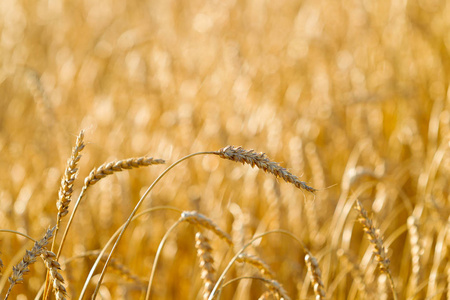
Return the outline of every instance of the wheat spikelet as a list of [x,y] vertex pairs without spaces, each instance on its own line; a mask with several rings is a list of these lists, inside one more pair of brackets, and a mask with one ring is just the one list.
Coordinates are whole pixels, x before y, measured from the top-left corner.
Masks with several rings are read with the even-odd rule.
[[120,172],[126,169],[138,168],[152,165],[163,164],[166,162],[161,159],[156,159],[145,157],[140,157],[138,158],[131,158],[129,159],[116,161],[108,163],[102,165],[96,169],[92,170],[88,177],[85,178],[84,188],[86,188],[93,185],[103,178],[116,172]]
[[5,297],[6,300],[9,296],[11,291],[14,285],[19,284],[23,282],[23,275],[29,272],[29,266],[35,262],[37,257],[42,254],[45,250],[45,246],[50,242],[50,240],[53,236],[54,231],[55,227],[47,230],[43,238],[35,243],[33,247],[30,251],[26,249],[26,253],[22,260],[18,265],[14,266],[12,274],[9,278],[10,285]]
[[277,298],[281,300],[290,300],[290,297],[288,296],[286,291],[278,281],[271,279],[267,281],[266,282],[270,290],[276,292],[276,293],[278,296]]
[[271,161],[264,153],[257,153],[253,150],[246,150],[241,147],[226,146],[228,147],[220,149],[217,153],[221,158],[231,160],[233,161],[251,165],[253,167],[255,166],[263,170],[276,176],[276,177],[280,177],[285,181],[289,183],[294,184],[297,188],[306,190],[307,191],[312,192],[318,191],[314,188],[309,186],[304,182],[299,180],[296,176],[292,174],[284,168],[279,165],[279,163]]
[[278,281],[274,280],[274,274],[269,266],[260,258],[256,256],[247,254],[242,252],[236,259],[237,262],[246,263],[252,265],[258,269],[262,275],[269,278],[264,280],[270,291],[263,294],[259,299],[282,299],[286,300],[290,299],[287,293]]
[[326,297],[325,288],[323,282],[321,278],[321,271],[320,269],[316,258],[312,256],[312,254],[308,252],[305,256],[305,261],[307,265],[310,275],[312,285],[314,289],[314,292],[316,296],[316,300],[326,299],[324,298]]
[[64,286],[64,279],[58,271],[61,269],[60,264],[56,260],[56,254],[50,251],[44,249],[41,255],[42,260],[43,259],[44,263],[49,271],[52,283],[53,283],[53,289],[57,300],[65,300],[67,296],[67,292]]
[[379,270],[386,274],[390,284],[394,298],[394,299],[398,299],[396,295],[393,281],[390,268],[390,261],[387,257],[387,250],[383,245],[383,241],[380,235],[380,231],[374,226],[373,222],[369,217],[367,212],[364,208],[359,200],[356,200],[355,209],[359,212],[359,216],[358,221],[362,224],[364,232],[365,232],[370,242],[374,247],[373,252],[378,263]]
[[231,246],[233,246],[233,244],[230,236],[225,232],[220,229],[214,222],[203,215],[195,211],[184,211],[181,216],[180,221],[186,221],[192,224],[198,225],[203,227],[213,232],[219,237],[224,240]]
[[215,271],[213,266],[214,260],[212,256],[212,249],[210,245],[209,241],[201,232],[197,232],[195,236],[196,243],[195,246],[197,250],[197,256],[199,257],[201,272],[201,277],[204,283],[203,299],[208,299],[214,287],[215,281],[214,275]]
[[239,262],[243,263],[247,263],[254,266],[255,267],[260,270],[261,274],[268,277],[268,278],[273,279],[274,275],[270,267],[260,258],[256,256],[247,254],[246,253],[242,253],[237,257],[236,261]]
[[386,274],[382,274],[378,277],[377,288],[377,295],[379,300],[388,300],[387,287],[387,276]]
[[390,273],[390,261],[387,257],[386,249],[383,245],[383,241],[380,235],[379,229],[374,226],[373,221],[369,217],[366,211],[358,199],[357,199],[355,208],[360,214],[358,221],[362,224],[364,232],[365,232],[370,242],[374,246],[374,250],[373,252],[375,256],[381,271],[386,273]]
[[65,172],[61,181],[61,186],[59,192],[59,198],[57,202],[58,214],[57,224],[56,225],[58,230],[60,223],[61,218],[68,214],[68,207],[70,203],[73,190],[73,184],[77,176],[77,172],[78,170],[77,165],[81,158],[80,152],[85,148],[84,139],[84,131],[82,130],[77,137],[76,144],[72,151],[72,155],[71,156],[67,163],[67,168],[66,166]]

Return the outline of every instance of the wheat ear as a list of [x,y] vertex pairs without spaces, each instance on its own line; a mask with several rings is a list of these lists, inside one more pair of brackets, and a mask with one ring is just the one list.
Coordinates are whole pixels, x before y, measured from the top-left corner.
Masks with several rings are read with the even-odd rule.
[[417,287],[421,279],[421,263],[422,247],[420,243],[420,238],[418,222],[417,218],[413,216],[409,216],[407,220],[408,231],[410,239],[409,239],[411,247],[412,263],[412,270],[411,276],[409,281],[410,283],[410,289],[407,289],[411,296],[416,294]]
[[362,224],[364,232],[365,232],[370,242],[374,247],[373,252],[377,260],[380,271],[386,274],[389,280],[394,298],[394,299],[398,299],[395,292],[393,280],[390,269],[390,261],[387,257],[387,250],[383,245],[383,241],[380,235],[380,230],[375,227],[372,220],[369,217],[367,212],[364,208],[359,200],[356,200],[355,208],[359,214],[358,221]]
[[192,224],[201,226],[213,232],[219,237],[225,241],[231,246],[233,246],[233,244],[230,236],[225,232],[220,229],[213,221],[201,214],[195,211],[184,211],[181,215],[180,221],[186,221]]
[[155,159],[147,157],[141,157],[137,158],[131,158],[129,159],[116,161],[104,164],[97,168],[92,170],[89,175],[85,178],[84,185],[76,202],[62,238],[57,255],[57,260],[61,253],[64,242],[67,236],[68,230],[72,222],[77,209],[81,201],[85,195],[88,188],[109,175],[129,169],[149,166],[154,165],[164,164],[166,162],[161,159]]
[[204,283],[203,299],[208,299],[210,294],[211,293],[215,283],[215,275],[214,277],[215,270],[213,266],[214,260],[212,256],[212,249],[209,242],[209,239],[204,236],[201,232],[197,232],[195,236],[195,240],[196,242],[195,246],[197,250],[197,255],[199,258],[199,263],[201,270],[201,277]]
[[314,193],[316,189],[307,185],[305,182],[299,180],[296,176],[292,174],[286,169],[280,166],[279,163],[271,161],[264,153],[257,153],[253,150],[246,150],[241,147],[228,146],[221,149],[215,153],[222,158],[245,164],[249,164],[253,167],[257,167],[268,173],[275,175],[277,177],[281,177],[285,181],[294,185],[298,188]]
[[323,282],[321,278],[321,271],[318,264],[317,260],[311,253],[307,252],[305,256],[305,261],[309,271],[312,285],[316,296],[316,300],[320,300],[325,299],[326,295],[325,288]]
[[272,279],[274,278],[274,275],[270,267],[260,258],[256,256],[247,254],[248,253],[242,253],[237,257],[236,261],[239,262],[243,263],[247,263],[255,267],[259,270],[262,275]]
[[33,247],[30,251],[26,249],[26,253],[24,257],[20,263],[13,267],[13,271],[11,276],[9,278],[10,285],[5,297],[5,300],[9,297],[11,291],[14,285],[19,284],[23,282],[23,277],[29,270],[29,266],[35,262],[36,262],[36,258],[40,255],[45,251],[45,247],[50,241],[53,236],[54,231],[55,227],[47,230],[43,238],[35,243]]
[[[72,154],[68,161],[61,183],[60,189],[58,195],[58,200],[56,205],[58,210],[56,225],[56,227],[54,235],[57,236],[60,227],[61,219],[68,214],[69,210],[68,209],[71,199],[73,191],[73,184],[76,179],[78,174],[78,170],[77,166],[81,158],[81,151],[85,148],[84,139],[84,130],[81,130],[77,138],[76,143],[72,150]],[[50,273],[49,275],[49,271],[46,278],[44,299],[47,299],[48,284]],[[51,251],[54,251],[55,247],[56,237],[52,242]]]
[[267,283],[270,290],[275,292],[276,293],[278,297],[277,298],[281,300],[290,300],[290,297],[288,296],[286,291],[278,281],[271,279],[270,279],[265,283]]
[[59,263],[56,260],[56,254],[50,251],[44,249],[41,256],[50,274],[51,279],[53,286],[54,293],[57,300],[65,300],[67,296],[67,292],[64,286],[64,279],[62,275],[58,272],[61,268]]
[[59,228],[61,219],[61,218],[68,214],[68,207],[71,201],[71,197],[73,192],[73,184],[77,176],[77,172],[78,170],[77,166],[81,158],[81,151],[85,148],[84,139],[84,130],[82,130],[77,137],[76,144],[73,149],[72,154],[69,160],[68,160],[64,175],[61,181],[61,186],[59,192],[59,197],[57,203],[58,213],[57,220],[55,236]]
[[269,293],[262,294],[265,298],[270,296],[270,294],[273,298],[275,293],[277,299],[291,300],[287,293],[279,282],[273,279],[274,278],[274,274],[269,266],[260,258],[256,256],[247,254],[246,253],[242,253],[237,257],[236,262],[247,263],[257,268],[263,276],[268,277],[268,278],[265,282],[269,289]]

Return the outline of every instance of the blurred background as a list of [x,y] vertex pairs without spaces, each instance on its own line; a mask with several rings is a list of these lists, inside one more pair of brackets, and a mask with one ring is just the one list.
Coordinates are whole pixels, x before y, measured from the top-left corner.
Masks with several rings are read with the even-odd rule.
[[[435,0],[385,1],[210,0],[120,1],[1,0],[0,9],[0,228],[18,230],[39,239],[55,220],[59,184],[79,131],[86,129],[86,147],[83,152],[73,198],[77,197],[85,176],[104,162],[142,155],[165,159],[169,164],[192,152],[217,150],[230,144],[263,152],[319,191],[313,196],[262,172],[212,156],[195,157],[179,166],[159,183],[143,206],[171,205],[182,210],[198,210],[231,234],[238,249],[254,235],[272,229],[286,229],[304,241],[318,259],[330,300],[381,296],[370,291],[384,282],[370,256],[371,251],[359,224],[355,224],[356,213],[348,208],[357,197],[364,203],[388,240],[395,284],[401,299],[445,299],[449,294],[450,262],[449,258],[450,84],[450,2]],[[143,193],[164,167],[155,166],[109,176],[90,189],[76,216],[62,257],[83,256],[62,267],[71,298],[77,298],[93,260],[82,253],[102,248],[117,228],[124,222]],[[195,228],[183,224],[172,234],[160,260],[153,288],[153,299],[201,299],[202,289],[194,238]],[[148,279],[159,241],[180,215],[168,210],[146,215],[130,227],[114,257],[144,281]],[[314,295],[303,259],[305,252],[290,238],[271,234],[251,250],[270,265],[292,299],[311,299]],[[0,257],[5,265],[0,286],[5,286],[10,271],[33,244],[13,234],[0,234]],[[134,299],[141,295],[143,285],[110,272],[101,290],[102,299]],[[242,280],[224,288],[222,299],[257,299],[266,289],[260,280]],[[44,280],[44,265],[37,261],[21,286],[15,286],[11,298],[33,299]],[[361,265],[366,292],[356,287],[349,268],[336,254],[339,248],[351,253]],[[226,244],[210,234],[216,268],[221,271],[232,256]],[[257,274],[250,266],[237,265],[229,278]]]

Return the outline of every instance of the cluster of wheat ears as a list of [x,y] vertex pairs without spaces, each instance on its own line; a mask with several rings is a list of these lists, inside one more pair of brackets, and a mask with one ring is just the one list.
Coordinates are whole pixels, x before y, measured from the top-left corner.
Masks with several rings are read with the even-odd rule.
[[299,299],[450,300],[450,0],[319,1],[315,0],[108,0],[86,1],[34,0],[0,0],[0,299],[165,299]]
[[[196,228],[195,243],[201,271],[201,277],[204,284],[203,299],[211,299],[220,296],[220,289],[243,277],[224,283],[226,275],[235,262],[239,262],[249,264],[259,271],[259,275],[250,278],[261,281],[267,286],[267,291],[263,293],[259,299],[291,299],[274,273],[261,257],[247,253],[246,249],[255,241],[271,233],[279,233],[287,235],[300,244],[305,254],[304,260],[309,272],[310,280],[316,299],[326,299],[332,296],[327,294],[322,278],[320,265],[317,259],[302,240],[291,233],[283,230],[272,230],[254,237],[238,250],[229,234],[217,226],[214,221],[196,211],[182,211],[179,219],[166,233],[158,248],[145,294],[145,299],[150,299],[153,281],[159,256],[169,234],[176,226],[183,222],[191,224]],[[80,131],[63,176],[56,205],[57,209],[56,225],[47,230],[42,238],[38,240],[18,231],[2,229],[1,232],[8,232],[23,236],[35,242],[32,250],[27,250],[22,260],[13,267],[9,280],[9,287],[4,299],[7,299],[15,285],[26,282],[26,275],[30,270],[30,265],[36,262],[40,256],[47,269],[47,277],[40,290],[37,297],[43,296],[43,299],[49,299],[51,289],[57,299],[67,299],[67,293],[64,277],[61,273],[60,259],[68,232],[78,208],[90,187],[110,175],[126,170],[164,164],[165,160],[148,157],[132,158],[110,162],[93,169],[85,179],[84,184],[72,210],[69,209],[72,198],[74,183],[77,179],[78,165],[85,147],[84,138],[84,131]],[[146,211],[136,214],[146,197],[163,176],[180,163],[192,157],[200,155],[215,155],[221,158],[255,167],[285,181],[306,192],[313,193],[319,192],[278,164],[271,160],[264,154],[238,147],[228,146],[217,151],[199,152],[183,157],[168,167],[145,192],[126,221],[117,231],[101,251],[87,252],[82,255],[96,257],[96,261],[92,267],[79,298],[86,296],[86,287],[101,260],[104,265],[91,298],[96,298],[98,291],[108,267],[118,270],[122,275],[141,284],[146,282],[132,274],[127,268],[116,262],[112,256],[130,222]],[[389,284],[392,297],[397,300],[397,291],[391,270],[387,250],[379,230],[359,200],[355,199],[353,205],[358,214],[357,218],[373,248],[372,252],[381,273],[385,275]],[[202,230],[207,230],[227,243],[234,255],[222,271],[221,276],[217,277],[209,238],[204,235]],[[356,262],[350,262],[362,296],[369,292]],[[413,216],[408,220],[415,246],[420,248]],[[61,228],[61,220],[70,213],[70,217],[58,245],[55,240]],[[417,256],[415,264],[419,264],[421,250],[413,249]],[[342,249],[338,251],[339,256],[350,258]],[[417,268],[413,270],[413,276],[419,276]],[[105,253],[110,245],[113,245],[109,253]]]

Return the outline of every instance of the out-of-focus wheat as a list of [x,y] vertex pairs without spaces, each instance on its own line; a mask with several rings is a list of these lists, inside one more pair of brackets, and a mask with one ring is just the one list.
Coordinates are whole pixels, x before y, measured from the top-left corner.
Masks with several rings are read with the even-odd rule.
[[212,220],[201,214],[195,211],[188,212],[186,211],[182,213],[182,215],[179,221],[184,221],[188,222],[192,224],[201,226],[213,232],[219,237],[225,241],[231,246],[233,246],[233,244],[231,238],[228,233],[225,232],[218,227]]

